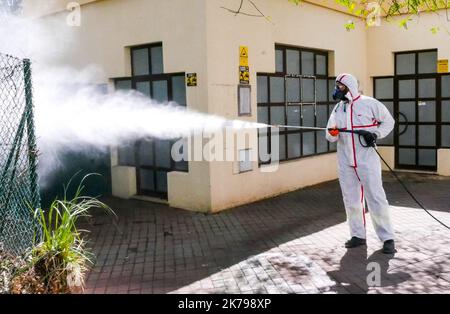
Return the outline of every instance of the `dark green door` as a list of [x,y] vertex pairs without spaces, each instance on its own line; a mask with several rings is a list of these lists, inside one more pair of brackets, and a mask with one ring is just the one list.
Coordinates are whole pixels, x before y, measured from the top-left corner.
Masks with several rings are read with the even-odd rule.
[[404,169],[414,169],[436,171],[437,167],[437,155],[439,126],[438,119],[438,109],[440,102],[437,96],[439,77],[433,74],[425,75],[403,77],[395,79],[396,89],[396,119],[397,117],[395,146],[396,152],[396,167]]

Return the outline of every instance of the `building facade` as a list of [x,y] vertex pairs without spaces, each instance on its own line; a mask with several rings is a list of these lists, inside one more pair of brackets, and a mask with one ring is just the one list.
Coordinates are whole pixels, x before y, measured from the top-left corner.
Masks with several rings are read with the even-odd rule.
[[[353,73],[359,79],[362,93],[379,98],[389,109],[397,122],[394,132],[380,143],[379,149],[392,167],[450,175],[450,92],[450,74],[437,72],[437,60],[448,60],[450,56],[449,34],[444,30],[433,35],[429,29],[443,22],[450,30],[450,23],[438,19],[432,14],[422,14],[418,22],[413,21],[407,30],[399,28],[395,21],[368,28],[357,22],[354,30],[348,31],[343,25],[356,18],[334,5],[334,1],[306,1],[300,6],[281,0],[259,0],[254,2],[267,17],[255,17],[229,12],[239,8],[240,0],[104,0],[81,2],[81,25],[73,28],[73,45],[60,62],[82,67],[92,63],[100,65],[105,70],[105,77],[99,84],[108,82],[111,89],[135,89],[160,102],[174,101],[188,109],[233,119],[265,123],[324,127],[334,104],[330,94],[334,86],[334,77],[341,72]],[[335,147],[326,141],[322,132],[292,129],[280,129],[279,140],[280,162],[276,171],[265,171],[269,165],[259,159],[248,161],[244,170],[240,161],[201,161],[175,162],[170,156],[171,147],[175,140],[142,139],[111,150],[112,191],[114,195],[124,198],[165,199],[171,206],[203,212],[214,212],[337,178]],[[271,145],[271,138],[254,130],[249,140],[242,143],[225,143],[223,151],[258,153],[260,145]],[[67,14],[65,5],[60,2],[45,7],[45,16]],[[239,102],[241,95],[250,87],[250,107],[243,112]],[[252,14],[260,14],[248,3],[241,9]],[[196,73],[196,84],[186,84],[186,77]],[[28,12],[36,13],[36,7],[29,6]]]

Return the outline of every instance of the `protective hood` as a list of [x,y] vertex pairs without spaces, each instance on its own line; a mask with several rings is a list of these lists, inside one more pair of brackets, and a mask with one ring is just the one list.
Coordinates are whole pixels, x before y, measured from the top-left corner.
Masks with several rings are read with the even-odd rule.
[[360,94],[359,95],[358,83],[357,79],[352,75],[347,73],[339,74],[335,81],[338,82],[348,87],[350,95],[347,95],[349,99],[355,100]]

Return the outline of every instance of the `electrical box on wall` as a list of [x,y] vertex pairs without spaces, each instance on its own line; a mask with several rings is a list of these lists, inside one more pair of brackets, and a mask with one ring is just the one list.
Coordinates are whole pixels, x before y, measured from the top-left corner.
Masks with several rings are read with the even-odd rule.
[[242,149],[244,150],[239,150],[239,173],[251,171],[253,170],[252,163],[251,149]]
[[239,85],[238,88],[238,115],[241,116],[250,116],[251,114],[251,86],[249,85]]

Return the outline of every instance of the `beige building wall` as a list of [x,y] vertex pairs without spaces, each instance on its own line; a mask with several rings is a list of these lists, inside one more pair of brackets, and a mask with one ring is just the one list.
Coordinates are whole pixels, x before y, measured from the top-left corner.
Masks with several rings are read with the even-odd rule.
[[[110,78],[130,76],[131,72],[129,47],[148,43],[163,42],[164,71],[168,73],[179,72],[196,72],[199,78],[197,88],[187,88],[187,101],[189,109],[208,113],[208,74],[205,60],[207,59],[206,38],[207,27],[206,22],[206,0],[172,0],[168,1],[152,0],[87,0],[81,2],[81,27],[61,27],[58,31],[64,32],[71,40],[54,44],[64,46],[64,52],[59,60],[54,60],[55,65],[71,66],[79,70],[93,64],[99,66],[104,70],[103,78],[99,78],[96,83],[111,83]],[[210,164],[206,162],[190,162],[189,173],[170,173],[168,180],[170,205],[204,211],[210,210]],[[25,0],[25,12],[29,15],[51,14],[52,18],[60,18],[63,24],[69,13],[65,8],[69,1]],[[135,177],[135,171],[126,167],[119,167],[112,157],[113,190],[115,195],[126,198],[136,191],[136,187],[129,184]]]
[[[343,72],[350,72],[359,77],[363,85],[367,84],[365,30],[361,28],[351,32],[346,31],[344,25],[348,21],[349,15],[306,3],[297,6],[287,1],[267,0],[257,2],[259,9],[271,18],[272,23],[262,18],[255,18],[235,15],[221,8],[237,9],[241,1],[218,0],[207,2],[207,25],[209,96],[209,112],[237,119],[237,86],[239,82],[238,70],[239,62],[239,46],[249,46],[250,83],[252,87],[252,115],[244,120],[257,121],[256,76],[257,72],[275,72],[275,44],[281,44],[312,48],[334,52],[334,71],[329,72],[330,76]],[[324,181],[335,179],[337,175],[335,153],[321,156],[311,157],[280,163],[278,171],[265,173],[260,170],[256,161],[253,165],[253,171],[240,174],[235,172],[236,162],[211,162],[211,211],[215,211],[279,194]],[[258,152],[255,140],[250,146],[254,152]],[[244,11],[254,13],[249,6]]]
[[[228,0],[172,0],[168,1],[146,0],[103,0],[82,5],[82,25],[70,30],[74,43],[59,62],[81,68],[91,64],[98,64],[105,70],[105,78],[130,76],[130,65],[129,46],[163,41],[164,72],[197,72],[199,80],[199,87],[187,88],[188,108],[233,119],[237,118],[238,47],[245,44],[250,50],[252,97],[252,116],[243,120],[256,121],[256,72],[275,72],[275,43],[306,47],[337,52],[334,55],[336,72],[346,71],[354,73],[362,79],[366,76],[365,69],[366,55],[363,29],[347,33],[344,28],[348,15],[309,4],[298,6],[283,1],[271,0],[258,0],[259,9],[271,16],[272,23],[260,18],[236,16],[220,7],[237,8],[240,1]],[[175,207],[203,211],[215,211],[289,191],[301,187],[336,178],[334,154],[312,157],[280,164],[279,171],[263,173],[258,168],[257,162],[253,162],[253,171],[240,175],[236,170],[237,162],[189,162],[189,173],[172,172],[168,176],[169,204]],[[116,195],[125,197],[136,189],[128,183],[136,177],[133,171],[113,164],[114,181],[113,186]],[[356,48],[341,44],[347,42],[361,42]],[[254,141],[246,147],[257,151],[257,143]],[[267,183],[261,188],[261,182]],[[69,12],[62,12],[63,17]]]
[[[388,24],[366,30],[361,24],[353,31],[346,31],[344,25],[352,17],[347,14],[307,3],[297,6],[287,1],[273,0],[256,0],[260,10],[270,17],[270,22],[263,18],[235,15],[220,7],[235,9],[239,7],[240,0],[116,0],[88,1],[82,7],[82,26],[69,29],[74,39],[59,62],[79,68],[98,63],[104,70],[104,79],[98,83],[108,82],[109,78],[131,75],[129,46],[163,41],[164,65],[165,72],[194,72],[198,74],[198,87],[187,87],[187,101],[189,109],[224,116],[231,119],[237,119],[237,95],[239,55],[239,46],[249,46],[250,81],[252,88],[252,116],[240,119],[251,121],[257,121],[256,84],[256,72],[275,72],[275,44],[291,45],[330,51],[330,76],[349,71],[360,79],[364,93],[372,95],[372,76],[393,74],[393,51],[432,48],[439,48],[439,58],[449,58],[450,52],[448,38],[441,33],[433,37],[429,33],[433,20],[429,15],[422,15],[419,26],[412,26],[408,33],[394,25]],[[255,160],[252,171],[239,174],[236,162],[189,162],[189,173],[172,172],[168,175],[169,205],[176,207],[207,212],[213,212],[293,190],[309,185],[337,178],[335,153],[281,163],[277,172],[262,172]],[[119,168],[113,161],[114,189],[116,195],[127,197],[136,190],[130,182],[135,175],[132,169]],[[251,148],[255,155],[258,143],[254,140],[242,147],[230,146],[225,149]],[[380,151],[392,162],[392,149],[387,148]],[[63,10],[66,5],[63,1],[58,3]],[[68,12],[60,12],[62,17]]]
[[[395,167],[395,150],[394,146],[378,146],[378,151],[382,157],[393,170]],[[389,169],[385,164],[385,163],[381,161],[382,170],[387,171],[389,171]]]
[[437,173],[440,175],[445,176],[450,176],[450,149],[438,149],[437,155],[438,161]]
[[79,0],[75,1],[71,0],[23,0],[24,14],[28,17],[40,17],[60,12],[68,9],[68,7],[72,7],[72,4],[75,2],[82,6],[93,2],[104,1],[102,0]]
[[[420,18],[416,17],[408,24],[408,30],[399,27],[399,21],[402,17],[398,17],[389,22],[382,20],[381,26],[371,27],[367,29],[367,71],[369,77],[388,75],[394,75],[394,52],[430,49],[438,49],[438,59],[450,59],[450,21],[446,21],[445,11],[439,11],[440,17],[434,13],[421,13]],[[434,27],[439,27],[440,31],[434,34],[430,31]],[[371,94],[373,87],[371,82],[369,89]]]

